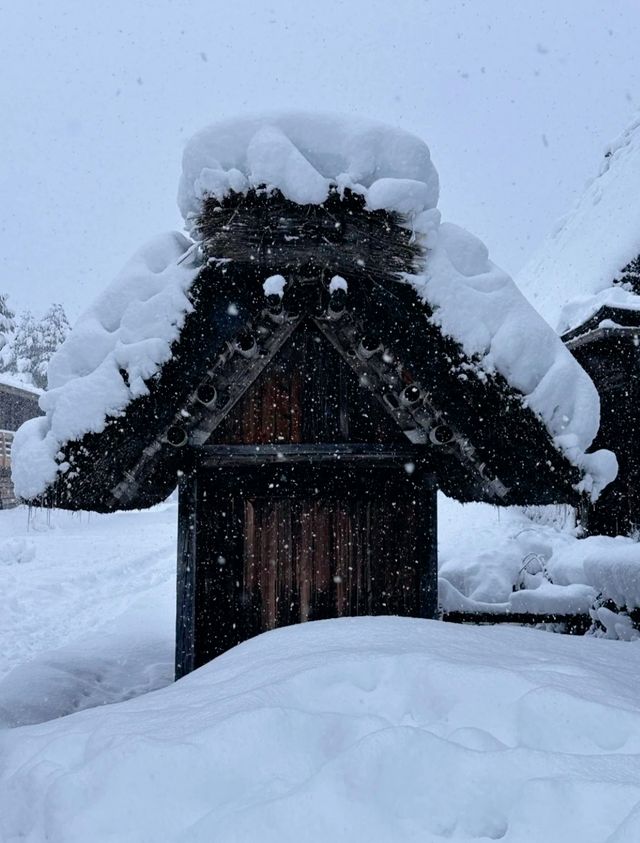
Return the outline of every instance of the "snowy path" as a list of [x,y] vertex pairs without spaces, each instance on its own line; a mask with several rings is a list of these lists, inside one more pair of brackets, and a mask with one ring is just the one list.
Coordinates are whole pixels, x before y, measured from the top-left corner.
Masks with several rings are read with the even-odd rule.
[[35,512],[29,522],[26,508],[0,512],[0,588],[5,601],[0,618],[0,726],[50,719],[84,707],[123,699],[172,680],[175,582],[176,504],[168,503],[144,513],[122,513],[108,516]]

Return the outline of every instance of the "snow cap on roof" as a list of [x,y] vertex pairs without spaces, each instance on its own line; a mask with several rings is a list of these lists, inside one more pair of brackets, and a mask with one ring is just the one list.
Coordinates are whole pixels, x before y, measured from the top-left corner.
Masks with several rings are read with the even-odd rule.
[[608,147],[598,175],[589,183],[571,212],[557,223],[556,227],[518,276],[518,281],[542,315],[562,333],[575,327],[593,315],[604,305],[639,310],[640,297],[622,287],[611,285],[625,267],[640,254],[640,118],[635,120],[621,136]]
[[108,418],[122,414],[132,400],[148,391],[146,384],[171,356],[171,345],[178,337],[186,315],[192,307],[186,294],[200,268],[194,267],[186,252],[194,245],[177,231],[154,237],[133,256],[99,298],[80,317],[65,341],[52,358],[48,370],[48,390],[40,397],[40,407],[47,415],[25,422],[15,435],[12,457],[12,473],[17,494],[26,499],[37,497],[54,481],[58,472],[69,467],[57,463],[56,456],[63,445],[90,432],[102,432]]
[[[432,320],[472,358],[480,374],[501,374],[545,425],[559,450],[584,471],[583,489],[594,495],[616,475],[616,458],[608,451],[585,455],[599,427],[599,399],[593,383],[551,329],[526,301],[509,276],[490,262],[485,244],[453,224],[442,224],[436,207],[439,181],[426,144],[402,131],[359,119],[291,113],[222,122],[201,131],[186,145],[178,202],[190,227],[208,195],[222,200],[228,193],[263,186],[278,188],[289,200],[304,204],[322,204],[332,186],[350,189],[365,196],[368,208],[397,211],[427,256],[422,274],[405,276],[432,312]],[[16,437],[14,477],[18,494],[29,499],[41,494],[65,466],[58,466],[56,456],[66,442],[103,429],[107,418],[120,415],[170,357],[172,342],[178,338],[190,305],[186,294],[201,268],[185,254],[196,246],[176,233],[157,240],[133,258],[99,300],[82,316],[50,365],[50,391],[40,399],[47,416],[24,426]]]
[[41,394],[42,390],[34,385],[30,380],[28,376],[22,373],[15,374],[8,372],[0,372],[0,385],[4,385],[7,386],[37,395]]
[[277,187],[287,199],[300,204],[320,204],[326,200],[331,187],[348,188],[367,197],[369,207],[396,210],[405,213],[416,213],[436,207],[439,193],[438,176],[425,143],[407,132],[365,119],[332,115],[292,112],[243,118],[216,123],[196,133],[186,145],[178,196],[179,207],[188,225],[201,212],[203,199],[210,195],[222,200],[231,191],[244,192],[253,187]]

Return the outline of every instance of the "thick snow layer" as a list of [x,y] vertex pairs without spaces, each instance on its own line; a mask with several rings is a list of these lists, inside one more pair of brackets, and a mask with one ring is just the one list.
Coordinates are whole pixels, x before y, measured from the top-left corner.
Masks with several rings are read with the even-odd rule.
[[276,296],[283,299],[286,280],[282,275],[274,275],[267,278],[263,283],[263,291],[265,296]]
[[[365,195],[369,207],[399,211],[426,253],[424,274],[405,277],[434,311],[433,320],[474,358],[481,373],[499,373],[522,394],[527,405],[544,421],[559,450],[586,473],[580,488],[594,496],[616,476],[616,458],[608,451],[584,455],[599,429],[599,400],[592,382],[552,331],[518,291],[511,278],[490,262],[486,247],[475,237],[451,223],[441,223],[437,209],[438,179],[425,143],[404,132],[364,120],[293,113],[243,119],[216,124],[196,134],[186,147],[178,201],[188,221],[198,213],[207,194],[221,198],[231,191],[242,191],[261,184],[279,188],[290,200],[302,203],[321,203],[332,185],[355,190]],[[27,423],[17,435],[14,450],[14,480],[18,494],[28,499],[41,494],[57,475],[56,456],[65,442],[103,429],[106,416],[121,413],[132,399],[146,392],[145,382],[165,363],[190,305],[185,294],[197,273],[197,247],[176,233],[158,238],[134,257],[94,306],[85,313],[50,364],[49,390],[40,400],[47,417]],[[282,277],[265,278],[266,293],[282,290]],[[128,372],[128,385],[122,377],[121,370]],[[194,257],[184,257],[191,246]]]
[[[562,507],[535,508],[533,521],[521,508],[511,508],[500,511],[483,504],[461,505],[441,497],[440,524],[441,533],[439,599],[445,611],[520,612],[573,614],[588,612],[602,602],[611,600],[619,609],[630,610],[640,608],[640,543],[632,538],[599,536],[578,539],[572,516]],[[473,547],[463,542],[457,544],[453,539],[455,527],[462,522],[474,538]]]
[[[34,509],[30,515],[25,507],[0,511],[0,591],[5,597],[0,619],[0,722],[21,720],[24,707],[48,709],[46,719],[84,707],[89,676],[88,665],[93,662],[96,687],[92,698],[99,700],[104,689],[118,685],[126,669],[131,688],[145,685],[145,676],[164,674],[168,681],[172,673],[175,597],[177,506],[172,500],[143,513],[125,512],[109,516]],[[17,708],[11,707],[10,700],[18,701],[13,679],[7,681],[13,670],[29,674],[29,684],[44,688],[47,676],[53,680],[42,695],[30,693]],[[101,701],[110,700],[108,689]],[[133,665],[138,649],[141,658]]]
[[605,303],[640,310],[640,298],[627,290],[611,290],[611,285],[628,263],[640,254],[640,120],[636,120],[608,149],[598,174],[588,185],[572,211],[562,220],[518,276],[518,282],[543,316],[561,332],[568,330],[591,316]]
[[618,642],[565,638],[528,630],[463,628],[437,622],[395,618],[361,618],[319,622],[278,630],[249,641],[176,684],[128,702],[87,710],[57,721],[0,732],[0,825],[7,839],[72,843],[113,840],[232,841],[366,841],[377,842],[502,839],[507,843],[529,843],[533,840],[627,841],[637,832],[640,801],[640,706],[637,699],[640,650]]
[[524,395],[526,404],[544,421],[558,447],[575,464],[586,472],[583,488],[594,496],[617,474],[617,463],[612,453],[602,450],[590,455],[584,454],[596,435],[599,424],[599,399],[593,383],[568,350],[526,300],[508,275],[491,263],[484,243],[452,223],[441,223],[435,232],[430,230],[431,245],[424,275],[409,278],[420,294],[434,309],[434,320],[446,334],[457,339],[468,354],[480,357],[480,368],[486,372],[497,372]]
[[185,148],[178,203],[187,223],[200,213],[203,199],[210,195],[221,199],[231,191],[243,192],[252,187],[266,186],[278,188],[288,199],[301,204],[320,204],[326,199],[331,187],[349,188],[367,196],[370,208],[394,209],[404,213],[416,213],[436,206],[438,199],[438,175],[432,164],[428,147],[419,139],[403,131],[370,120],[332,115],[290,112],[223,121],[212,125],[195,134]]
[[156,237],[131,258],[98,300],[81,316],[66,340],[50,362],[48,372],[48,390],[41,396],[40,405],[47,415],[26,422],[16,434],[13,446],[13,478],[17,494],[28,499],[39,495],[55,478],[58,468],[55,457],[63,444],[91,432],[101,432],[108,416],[118,416],[134,398],[147,393],[147,382],[170,357],[172,342],[177,339],[186,314],[192,308],[186,294],[200,268],[187,250],[196,248],[183,235],[173,232]]
[[[38,511],[29,523],[26,508],[0,512],[0,587],[6,611],[0,614],[0,840],[59,843],[162,840],[181,841],[366,841],[384,843],[503,839],[507,843],[577,840],[593,843],[636,843],[640,834],[640,704],[640,649],[634,643],[562,636],[514,628],[478,628],[393,618],[332,621],[281,630],[250,641],[175,685],[153,693],[146,692],[170,683],[174,633],[176,506],[171,502],[145,512],[92,516]],[[571,552],[576,580],[596,544],[576,540],[571,532],[528,520],[519,510],[500,510],[480,504],[461,506],[440,496],[439,543],[444,564],[466,563],[472,579],[481,564],[490,583],[498,584],[498,566],[510,566],[509,543],[522,540],[521,552]]]

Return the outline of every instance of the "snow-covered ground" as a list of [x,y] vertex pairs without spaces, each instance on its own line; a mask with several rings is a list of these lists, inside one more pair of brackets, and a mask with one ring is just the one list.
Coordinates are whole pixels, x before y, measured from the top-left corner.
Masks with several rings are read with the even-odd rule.
[[[396,618],[334,620],[280,630],[245,643],[179,683],[172,685],[176,504],[172,501],[147,512],[94,516],[36,512],[30,523],[26,508],[0,512],[0,585],[3,597],[0,631],[0,840],[60,843],[170,841],[412,841],[461,840],[637,842],[640,837],[640,648],[621,641],[569,637],[513,627],[472,627]],[[581,547],[568,528],[535,525],[520,512],[440,501],[440,549],[442,572],[454,580],[465,559],[468,582],[455,581],[471,595],[475,573],[484,570],[485,599],[498,599],[522,551],[545,557]]]
[[6,732],[1,736],[0,824],[6,839],[66,843],[93,841],[310,841],[396,841],[479,840],[635,843],[640,829],[640,710],[637,693],[640,651],[633,645],[508,628],[465,628],[441,623],[397,618],[366,618],[324,622],[284,629],[253,639],[175,685],[115,706],[96,708],[56,721]]
[[173,629],[175,610],[176,503],[169,502],[146,512],[113,514],[108,516],[34,510],[30,519],[25,507],[0,512],[0,591],[4,601],[0,617],[0,727],[49,719],[83,708],[123,699],[170,682],[173,674]]

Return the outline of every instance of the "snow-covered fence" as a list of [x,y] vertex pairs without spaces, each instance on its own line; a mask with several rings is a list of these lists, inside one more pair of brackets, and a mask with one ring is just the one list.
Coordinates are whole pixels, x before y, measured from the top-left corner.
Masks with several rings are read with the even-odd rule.
[[5,430],[0,430],[0,510],[15,503],[15,497],[11,479],[10,469],[11,465],[11,451],[13,439],[13,432]]
[[0,430],[0,468],[9,468],[10,466],[11,448],[13,440],[13,431]]
[[0,509],[15,505],[16,499],[11,476],[11,460],[14,435],[14,431],[25,421],[41,414],[38,403],[40,391],[27,387],[12,376],[4,373],[0,375]]
[[556,627],[558,631],[574,635],[583,635],[593,627],[594,621],[590,613],[567,614],[559,613],[506,612],[466,611],[443,612],[441,619],[447,622],[480,625],[493,625],[499,623],[503,623],[522,626],[537,626],[542,625]]

